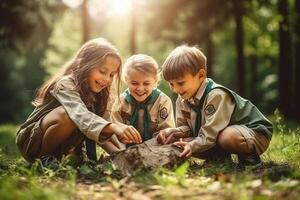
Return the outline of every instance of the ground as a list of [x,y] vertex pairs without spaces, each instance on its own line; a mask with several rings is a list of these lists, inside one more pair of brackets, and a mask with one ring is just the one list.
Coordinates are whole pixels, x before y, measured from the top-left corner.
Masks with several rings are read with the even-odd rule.
[[110,162],[103,162],[99,163],[87,162],[78,166],[71,157],[56,165],[45,167],[41,166],[39,162],[29,165],[19,154],[14,142],[17,125],[0,125],[0,199],[90,199],[136,199],[140,200],[157,199],[232,199],[288,199],[295,200],[300,199],[300,128],[290,128],[279,121],[269,149],[262,157],[264,164],[262,168],[251,170],[241,170],[236,167],[237,158],[233,156],[235,164],[228,163],[210,166],[203,166],[203,161],[198,159],[191,160],[171,169],[161,168],[149,171],[137,171],[129,176],[122,175],[119,171],[115,170]]

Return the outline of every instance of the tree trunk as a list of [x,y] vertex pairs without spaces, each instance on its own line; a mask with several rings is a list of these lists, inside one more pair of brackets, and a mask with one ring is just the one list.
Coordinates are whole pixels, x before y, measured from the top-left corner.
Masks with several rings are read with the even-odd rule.
[[214,78],[213,75],[213,63],[214,53],[213,49],[214,49],[213,43],[211,37],[211,31],[209,31],[207,35],[206,50],[207,48],[207,74],[210,78]]
[[295,110],[294,110],[296,114],[295,117],[297,121],[300,121],[300,96],[299,92],[300,80],[300,56],[299,58],[300,52],[300,2],[299,0],[295,0],[296,18],[294,22],[295,24],[295,52],[294,56],[295,60],[295,70],[294,77],[295,75],[294,85],[293,90],[294,88],[295,104],[294,102],[295,108]]
[[256,104],[257,100],[258,97],[256,88],[257,78],[257,59],[256,55],[251,55],[250,58],[250,70],[251,68],[250,75],[250,98],[253,103]]
[[246,92],[245,91],[245,74],[244,55],[244,43],[243,20],[243,7],[242,5],[243,1],[237,0],[233,0],[234,8],[234,17],[236,26],[235,33],[235,42],[236,48],[237,62],[236,66],[237,70],[237,88],[238,92],[241,96],[245,96]]
[[279,13],[282,17],[279,23],[279,67],[278,71],[279,81],[279,110],[283,113],[286,118],[291,119],[291,113],[292,87],[292,64],[290,54],[291,56],[291,42],[289,29],[288,14],[288,0],[278,0],[278,7]]
[[136,53],[136,25],[137,21],[136,16],[136,4],[135,0],[132,0],[131,3],[131,21],[130,38],[130,52],[132,55]]
[[156,145],[156,138],[147,141],[141,144],[132,146],[123,151],[119,152],[113,156],[113,165],[125,175],[132,174],[134,171],[142,169],[143,170],[147,170],[157,168],[161,166],[170,167],[178,165],[184,161],[184,159],[180,158],[179,155],[181,151],[178,147],[175,147],[171,145]]
[[88,0],[83,0],[82,7],[82,29],[83,33],[82,38],[82,42],[84,43],[90,39],[91,30],[90,25],[90,17],[88,11]]

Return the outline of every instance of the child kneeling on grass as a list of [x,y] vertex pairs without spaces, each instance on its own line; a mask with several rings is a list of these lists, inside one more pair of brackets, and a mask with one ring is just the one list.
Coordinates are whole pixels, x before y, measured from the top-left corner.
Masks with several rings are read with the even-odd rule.
[[[157,62],[150,56],[143,54],[136,54],[127,59],[124,65],[123,75],[128,87],[121,96],[120,100],[116,99],[111,115],[111,121],[131,125],[137,129],[141,135],[142,142],[149,140],[157,135],[161,131],[167,132],[175,127],[175,121],[174,119],[172,102],[170,98],[156,87],[159,80],[159,71]],[[131,144],[125,145],[119,145],[115,138],[101,146],[109,153],[113,153],[132,145]],[[155,139],[154,141],[153,145],[157,144]]]
[[112,123],[106,120],[102,117],[107,108],[111,86],[115,77],[119,80],[122,63],[120,55],[115,47],[105,39],[101,38],[96,38],[87,42],[80,48],[72,59],[66,63],[61,73],[57,74],[53,79],[43,85],[38,92],[34,101],[35,109],[28,118],[21,126],[17,133],[16,140],[17,145],[23,157],[30,162],[40,158],[46,162],[49,157],[60,159],[65,155],[72,154],[81,155],[81,148],[84,140],[86,144],[88,159],[97,160],[96,153],[96,143],[102,144],[111,138],[113,134],[123,143],[141,143],[141,138],[138,132],[134,127],[119,123]]
[[176,132],[171,132],[167,133],[161,132],[158,137],[158,141],[163,144],[170,143],[179,138],[185,137],[189,138],[173,143],[176,145],[184,149],[179,156],[184,157],[196,156],[204,159],[208,161],[223,161],[231,158],[231,153],[238,154],[239,166],[257,166],[261,164],[260,155],[267,149],[272,136],[273,127],[270,121],[249,101],[241,97],[230,89],[216,83],[211,79],[207,77],[206,57],[198,48],[183,45],[174,49],[167,58],[162,66],[163,76],[169,83],[172,90],[179,95],[176,104],[176,118],[177,128]]

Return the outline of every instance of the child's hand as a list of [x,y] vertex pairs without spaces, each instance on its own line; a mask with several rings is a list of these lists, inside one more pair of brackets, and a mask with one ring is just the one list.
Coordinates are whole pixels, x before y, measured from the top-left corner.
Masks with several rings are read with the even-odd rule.
[[166,140],[171,133],[168,128],[160,131],[159,132],[157,136],[157,142],[160,144],[167,144],[165,143],[166,141]]
[[120,141],[125,144],[134,143],[142,143],[141,135],[140,134],[134,127],[130,125],[126,125],[124,124],[118,123],[118,127],[115,131],[115,134]]
[[178,147],[183,149],[183,150],[180,154],[180,155],[178,156],[187,158],[191,157],[192,153],[192,149],[190,143],[186,142],[181,140],[182,141],[174,142],[173,144]]
[[160,131],[157,137],[157,142],[160,144],[169,144],[174,142],[178,140],[179,138],[186,137],[186,134],[184,132],[180,131],[179,132],[176,128],[175,130],[169,129],[163,129],[165,130]]

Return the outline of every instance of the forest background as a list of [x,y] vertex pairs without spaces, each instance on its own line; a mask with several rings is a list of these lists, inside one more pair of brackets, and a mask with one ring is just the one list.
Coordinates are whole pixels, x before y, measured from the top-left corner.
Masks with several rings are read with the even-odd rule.
[[[1,0],[0,5],[0,92],[0,123],[19,123],[24,121],[33,108],[30,104],[38,87],[61,67],[87,39],[98,37],[105,37],[114,44],[120,51],[124,60],[134,53],[144,53],[153,56],[161,66],[168,53],[176,46],[182,44],[196,45],[204,51],[208,59],[208,74],[216,81],[234,90],[242,96],[249,99],[265,113],[271,116],[277,108],[286,119],[300,122],[300,96],[297,92],[300,85],[300,1],[294,0],[168,0],[161,1],[157,0],[43,0]],[[176,96],[171,92],[166,82],[162,81],[158,86],[175,100]]]

